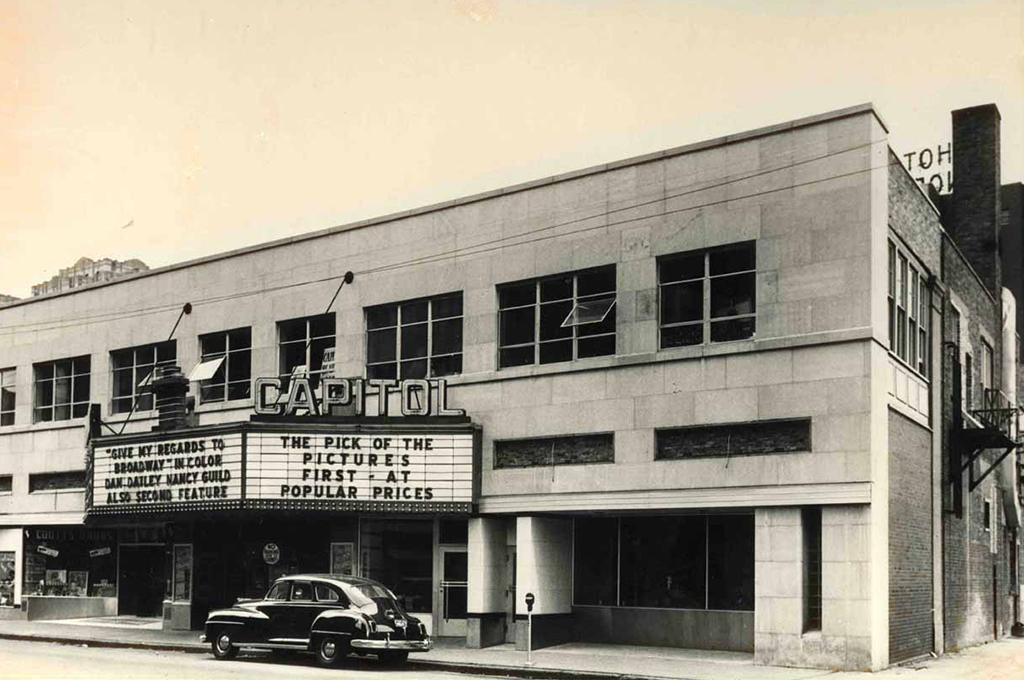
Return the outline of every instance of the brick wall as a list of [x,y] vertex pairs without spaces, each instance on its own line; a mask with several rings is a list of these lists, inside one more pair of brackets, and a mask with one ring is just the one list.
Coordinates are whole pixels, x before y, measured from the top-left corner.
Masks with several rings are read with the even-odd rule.
[[1000,223],[1000,114],[994,104],[957,110],[952,113],[953,122],[954,172],[956,184],[952,199],[952,211],[946,226],[968,260],[991,292],[998,296],[1001,286],[1001,269],[999,253]]
[[931,273],[939,273],[941,265],[941,227],[939,215],[924,196],[916,182],[899,162],[895,155],[890,152],[890,170],[888,178],[889,194],[888,210],[890,227],[919,259]]
[[931,432],[891,409],[889,415],[889,600],[889,661],[895,663],[929,653],[933,649],[931,509]]
[[[949,505],[950,475],[948,451],[953,437],[951,422],[954,407],[952,400],[951,350],[943,349],[943,395],[942,424],[945,434],[943,441],[943,486],[945,494],[943,521],[944,619],[945,647],[950,651],[993,638],[993,596],[992,571],[993,559],[989,547],[989,535],[983,528],[984,499],[991,498],[992,476],[973,492],[969,492],[967,474],[962,479],[964,506],[963,517],[957,518]],[[947,241],[943,248],[943,280],[959,302],[957,306],[965,321],[965,331],[961,336],[962,352],[970,352],[974,357],[971,382],[977,386],[980,378],[981,337],[986,336],[993,341],[994,361],[997,367],[1001,365],[1001,309],[974,275],[961,252]],[[952,340],[951,309],[947,299],[944,311],[944,340]],[[987,451],[977,465],[987,467],[994,456]],[[1001,372],[997,370],[993,376],[995,387],[1000,387]]]

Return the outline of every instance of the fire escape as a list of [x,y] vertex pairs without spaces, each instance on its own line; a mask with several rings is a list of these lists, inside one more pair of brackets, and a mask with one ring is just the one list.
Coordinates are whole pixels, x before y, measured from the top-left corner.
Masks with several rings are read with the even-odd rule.
[[[1012,404],[1001,390],[988,388],[983,390],[982,401],[978,408],[971,408],[972,404],[968,403],[967,408],[974,422],[966,423],[960,405],[962,401],[961,370],[958,356],[954,354],[952,358],[952,376],[953,380],[952,401],[952,441],[949,450],[949,470],[953,496],[953,509],[957,517],[963,517],[963,489],[962,480],[965,472],[968,477],[968,493],[972,492],[994,471],[998,469],[1003,460],[1021,445],[1018,424],[1020,409],[1016,404]],[[1020,495],[1024,484],[1024,465],[1018,459],[1016,492]],[[995,451],[995,457],[989,460],[982,455],[987,451]],[[1019,496],[1023,503],[1024,496]]]

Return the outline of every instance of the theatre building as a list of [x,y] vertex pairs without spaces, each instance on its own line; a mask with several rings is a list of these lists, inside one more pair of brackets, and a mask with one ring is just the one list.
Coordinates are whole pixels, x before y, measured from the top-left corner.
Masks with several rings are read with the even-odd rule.
[[574,641],[750,652],[757,663],[866,670],[1008,634],[1019,617],[1016,311],[998,265],[998,112],[987,106],[954,113],[954,194],[930,197],[894,159],[885,124],[871,105],[863,105],[243,249],[0,307],[0,584],[0,616],[34,619],[123,614],[162,617],[165,628],[199,628],[209,609],[263,594],[282,573],[329,572],[368,576],[384,583],[439,636],[462,636],[471,647],[527,642],[525,593],[534,593],[533,648]]

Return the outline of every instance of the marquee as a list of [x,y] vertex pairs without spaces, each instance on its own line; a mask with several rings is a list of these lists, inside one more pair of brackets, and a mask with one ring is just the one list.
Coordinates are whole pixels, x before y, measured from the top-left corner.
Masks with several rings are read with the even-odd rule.
[[242,423],[195,429],[195,434],[188,432],[139,434],[94,439],[91,452],[89,492],[86,499],[87,513],[107,515],[264,508],[279,509],[470,512],[475,501],[474,473],[479,450],[479,430],[468,424],[444,427],[376,426]]

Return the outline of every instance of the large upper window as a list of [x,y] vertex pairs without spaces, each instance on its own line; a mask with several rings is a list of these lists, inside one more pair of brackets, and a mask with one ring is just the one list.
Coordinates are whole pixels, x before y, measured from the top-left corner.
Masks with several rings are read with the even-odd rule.
[[333,373],[333,359],[325,366],[325,353],[333,355],[335,344],[335,318],[333,313],[278,322],[279,344],[279,374],[285,386],[294,369],[301,366],[309,376],[314,387],[319,384],[319,378],[326,373]]
[[16,386],[15,388],[16,376],[16,368],[4,369],[0,371],[0,426],[11,425],[15,424]]
[[748,339],[754,336],[756,327],[756,258],[754,241],[716,248],[682,253],[661,258],[658,263],[660,306],[660,347],[664,348]]
[[463,354],[463,297],[461,293],[372,307],[366,310],[367,332],[367,377],[372,378],[390,378],[413,379],[454,375],[462,372]]
[[907,256],[890,240],[888,255],[888,302],[890,350],[917,372],[927,377],[929,352],[928,343],[928,332],[930,325],[930,297],[927,285],[927,275],[911,262]]
[[48,362],[34,365],[34,422],[53,421],[87,416],[90,394],[90,356],[83,356],[75,358]]
[[154,408],[154,398],[149,386],[152,380],[152,374],[156,366],[173,364],[176,358],[176,341],[167,341],[160,343],[147,345],[111,352],[111,362],[113,374],[113,395],[111,412],[115,414],[131,412],[136,401],[135,410],[146,411]]
[[615,326],[616,272],[614,266],[579,272],[501,286],[498,290],[499,304],[499,367],[552,363],[615,354]]
[[251,327],[213,333],[200,336],[201,362],[223,359],[212,378],[202,381],[200,388],[200,399],[202,403],[248,399],[250,395],[251,361]]

